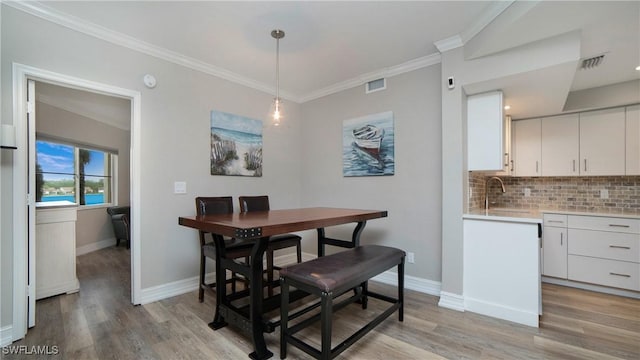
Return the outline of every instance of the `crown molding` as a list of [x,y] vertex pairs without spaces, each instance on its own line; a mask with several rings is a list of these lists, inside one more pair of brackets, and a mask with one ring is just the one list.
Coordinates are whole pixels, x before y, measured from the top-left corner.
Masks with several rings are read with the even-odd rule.
[[398,75],[436,64],[441,63],[441,57],[439,53],[435,53],[430,55],[411,60],[401,64],[386,68],[367,73],[351,79],[326,87],[310,93],[299,98],[301,103],[313,100],[355,87],[362,85],[367,82],[373,80],[386,77],[390,77]]
[[[15,1],[3,1],[2,3],[16,9],[40,18],[90,36],[182,66],[211,75],[269,94],[275,94],[275,87],[251,79],[230,71],[181,54],[174,51],[145,42],[138,39],[54,9],[38,1],[29,2]],[[297,103],[302,103],[358,86],[375,79],[394,76],[441,62],[440,54],[437,53],[411,60],[401,64],[381,69],[317,90],[305,95],[300,96],[280,90],[281,98]]]
[[[271,94],[275,93],[274,87],[251,79],[230,71],[167,49],[140,40],[122,33],[114,31],[99,25],[54,9],[40,2],[3,1],[4,4],[16,9],[51,22],[99,39],[121,46],[179,65],[233,82],[259,91]],[[280,91],[281,97],[290,101],[299,102],[295,96],[285,91]]]
[[492,3],[484,13],[467,29],[466,29],[459,34],[434,42],[434,44],[440,53],[442,53],[457,48],[461,47],[479,33],[514,2],[513,0],[509,1],[499,1]]

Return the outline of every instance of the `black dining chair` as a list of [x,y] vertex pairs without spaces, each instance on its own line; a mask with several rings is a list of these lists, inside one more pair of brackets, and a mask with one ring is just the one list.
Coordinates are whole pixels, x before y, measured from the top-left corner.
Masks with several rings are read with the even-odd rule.
[[126,241],[126,248],[130,249],[130,206],[114,206],[112,207],[108,207],[106,210],[109,215],[111,219],[112,224],[115,238],[116,238],[116,246],[119,246],[121,240]]
[[[199,231],[200,247],[200,266],[199,291],[198,296],[199,302],[204,302],[204,289],[215,289],[215,283],[208,284],[205,282],[206,266],[206,257],[216,260],[216,254],[215,245],[213,241],[213,235],[211,241],[207,241],[205,236],[207,232]],[[233,201],[231,196],[225,197],[196,197],[195,201],[197,215],[222,214],[229,214],[233,213]],[[231,238],[225,240],[225,256],[232,259],[243,258],[248,263],[253,243],[241,242]],[[245,281],[246,279],[240,277],[233,273],[227,281],[231,283],[233,293],[236,293],[236,281]]]
[[[268,290],[269,296],[273,296],[274,278],[274,270],[278,270],[281,268],[274,265],[274,251],[277,250],[295,246],[296,247],[297,263],[302,263],[301,241],[301,237],[294,234],[283,234],[269,237],[269,244],[266,251],[267,265],[267,274]],[[242,213],[259,211],[266,211],[270,210],[269,199],[266,195],[259,196],[239,196],[240,210]]]

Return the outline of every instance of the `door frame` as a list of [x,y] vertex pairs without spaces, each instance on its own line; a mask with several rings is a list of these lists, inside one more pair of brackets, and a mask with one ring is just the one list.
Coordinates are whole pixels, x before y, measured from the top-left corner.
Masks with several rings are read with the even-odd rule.
[[[28,271],[29,217],[26,209],[29,204],[28,193],[29,152],[27,146],[30,133],[35,134],[35,128],[28,131],[27,106],[27,80],[33,80],[101,94],[129,99],[131,103],[130,176],[130,197],[132,218],[137,220],[131,224],[131,283],[132,305],[140,304],[141,290],[141,270],[140,231],[139,222],[140,216],[141,122],[141,93],[136,90],[128,89],[41,69],[18,63],[13,63],[13,120],[16,130],[16,142],[17,148],[14,153],[13,170],[13,301],[12,340],[19,340],[26,335],[28,327]],[[30,200],[35,204],[35,199]]]

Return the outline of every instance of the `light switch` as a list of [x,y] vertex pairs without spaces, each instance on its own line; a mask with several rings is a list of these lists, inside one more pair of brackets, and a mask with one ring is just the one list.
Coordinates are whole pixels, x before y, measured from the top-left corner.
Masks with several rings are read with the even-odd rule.
[[186,194],[187,190],[187,186],[186,182],[182,181],[178,181],[174,182],[174,194]]
[[524,196],[526,197],[530,197],[531,195],[531,189],[529,188],[524,188]]
[[600,192],[600,198],[603,199],[608,199],[609,197],[608,189],[601,189]]

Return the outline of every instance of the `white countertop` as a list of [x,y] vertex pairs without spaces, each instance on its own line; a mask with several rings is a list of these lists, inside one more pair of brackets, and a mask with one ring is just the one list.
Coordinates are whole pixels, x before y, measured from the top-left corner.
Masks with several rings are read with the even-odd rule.
[[640,219],[640,213],[601,213],[581,212],[562,210],[527,209],[492,208],[488,210],[480,209],[474,209],[469,211],[463,215],[463,219],[471,219],[512,222],[541,223],[544,213],[553,214],[561,214],[583,216],[590,216],[613,217],[621,218]]

